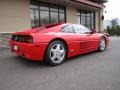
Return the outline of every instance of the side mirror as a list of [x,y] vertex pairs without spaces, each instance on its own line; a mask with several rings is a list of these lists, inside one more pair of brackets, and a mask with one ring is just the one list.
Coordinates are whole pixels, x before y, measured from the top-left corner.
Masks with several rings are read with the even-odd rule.
[[96,33],[96,30],[95,29],[91,29],[91,34]]

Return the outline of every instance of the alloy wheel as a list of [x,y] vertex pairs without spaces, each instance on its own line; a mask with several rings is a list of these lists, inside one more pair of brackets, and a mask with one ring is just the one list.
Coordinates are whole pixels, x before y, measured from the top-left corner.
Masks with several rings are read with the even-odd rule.
[[50,52],[50,59],[53,61],[51,62],[58,63],[62,62],[65,56],[65,49],[63,45],[58,43],[59,44],[55,44],[51,47]]
[[106,47],[106,42],[104,38],[102,38],[100,43],[100,47],[99,47],[101,51],[104,51]]

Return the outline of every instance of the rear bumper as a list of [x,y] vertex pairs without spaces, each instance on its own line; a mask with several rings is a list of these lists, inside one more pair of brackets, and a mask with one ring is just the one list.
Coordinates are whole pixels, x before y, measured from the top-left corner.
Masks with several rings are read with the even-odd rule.
[[[11,51],[17,54],[18,55],[30,60],[36,60],[43,61],[46,48],[48,44],[49,43],[44,43],[34,44],[30,44],[22,43],[18,42],[10,41],[10,45]],[[18,49],[16,50],[14,49],[14,45],[16,45]]]

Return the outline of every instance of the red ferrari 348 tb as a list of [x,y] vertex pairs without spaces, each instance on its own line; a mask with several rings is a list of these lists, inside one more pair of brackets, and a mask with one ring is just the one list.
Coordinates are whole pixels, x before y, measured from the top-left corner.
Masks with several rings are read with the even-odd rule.
[[20,56],[27,58],[25,59],[33,60],[37,60],[44,61],[48,64],[53,65],[57,65],[62,64],[65,59],[73,56],[85,53],[92,51],[98,50],[100,51],[104,51],[108,45],[109,41],[109,35],[106,33],[102,34],[100,33],[96,33],[95,30],[91,30],[81,25],[75,24],[66,23],[64,24],[54,24],[48,25],[33,29],[20,32],[13,33],[12,38],[10,41],[10,43],[11,51],[15,53]]

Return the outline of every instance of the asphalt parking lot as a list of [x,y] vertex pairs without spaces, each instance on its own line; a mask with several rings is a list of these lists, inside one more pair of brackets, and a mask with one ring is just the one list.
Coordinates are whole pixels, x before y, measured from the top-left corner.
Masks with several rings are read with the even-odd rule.
[[110,44],[106,51],[102,52],[94,52],[82,55],[77,56],[69,59],[62,65],[54,67],[47,66],[42,63],[38,62],[36,62],[28,61],[22,58],[18,57],[14,54],[10,53],[11,52],[7,49],[0,49],[0,90],[120,90],[120,37],[112,37],[110,40]]

